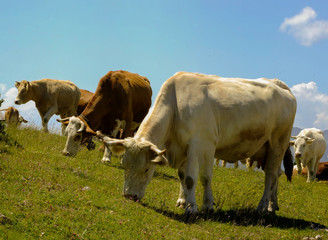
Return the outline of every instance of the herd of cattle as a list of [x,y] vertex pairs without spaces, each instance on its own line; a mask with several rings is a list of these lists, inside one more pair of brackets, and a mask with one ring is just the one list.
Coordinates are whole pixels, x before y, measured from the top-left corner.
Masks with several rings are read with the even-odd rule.
[[[47,123],[54,113],[62,118],[57,120],[62,123],[62,132],[67,138],[66,145],[62,153],[66,156],[75,156],[83,146],[94,147],[93,138],[98,139],[104,143],[105,149],[102,161],[106,162],[110,161],[111,154],[122,156],[122,165],[125,171],[123,192],[125,196],[136,200],[142,198],[157,165],[168,165],[177,169],[180,180],[180,191],[176,206],[184,207],[187,214],[192,214],[198,212],[195,195],[196,184],[199,178],[204,190],[202,210],[213,211],[213,199],[211,185],[213,170],[213,159],[224,159],[225,162],[234,163],[239,160],[247,162],[250,167],[255,161],[265,174],[265,183],[264,192],[257,209],[272,212],[279,209],[277,197],[278,178],[281,174],[281,165],[283,161],[286,177],[290,181],[293,173],[293,159],[290,146],[294,146],[294,155],[298,173],[308,174],[307,181],[314,181],[316,177],[320,180],[328,180],[328,163],[320,163],[321,158],[325,152],[326,144],[322,131],[314,128],[305,129],[296,136],[291,136],[297,106],[295,98],[286,84],[278,79],[255,79],[225,78],[212,75],[184,72],[177,73],[164,82],[156,98],[153,108],[149,111],[151,104],[152,91],[149,79],[134,73],[120,70],[109,72],[100,79],[95,93],[80,89],[73,83],[69,81],[46,79],[31,82],[24,80],[15,84],[18,91],[15,104],[23,104],[31,100],[34,101],[42,120],[43,131],[48,131]],[[5,123],[18,125],[25,121],[14,107],[6,108]]]

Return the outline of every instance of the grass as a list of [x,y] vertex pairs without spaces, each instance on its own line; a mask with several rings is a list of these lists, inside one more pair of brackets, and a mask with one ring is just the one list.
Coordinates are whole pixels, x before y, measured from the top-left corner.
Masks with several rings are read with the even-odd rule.
[[[122,197],[123,173],[119,159],[113,159],[110,165],[101,164],[102,153],[98,151],[90,151],[83,149],[74,159],[60,155],[65,143],[65,137],[54,134],[47,134],[32,128],[23,129],[7,129],[8,134],[23,147],[6,146],[6,152],[0,154],[0,239],[300,239],[320,235],[324,239],[328,239],[328,182],[306,183],[305,177],[294,177],[292,183],[287,182],[286,177],[282,176],[279,181],[278,195],[280,210],[274,215],[260,215],[255,209],[263,193],[264,174],[260,171],[250,171],[238,169],[215,167],[212,187],[217,210],[212,214],[201,213],[191,222],[186,221],[183,210],[175,207],[179,189],[179,183],[176,170],[166,167],[158,168],[147,189],[144,199],[140,202],[134,202]],[[202,190],[199,183],[196,193],[198,205],[201,205]]]

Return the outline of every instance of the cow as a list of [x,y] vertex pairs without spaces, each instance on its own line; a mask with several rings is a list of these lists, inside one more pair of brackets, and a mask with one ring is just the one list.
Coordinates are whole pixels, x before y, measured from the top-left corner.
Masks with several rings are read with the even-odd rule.
[[[85,145],[98,130],[104,133],[116,137],[118,133],[125,137],[132,136],[135,129],[147,114],[151,104],[152,90],[148,79],[135,73],[131,73],[127,71],[119,70],[109,72],[100,79],[96,90],[93,97],[84,110],[78,117],[74,117],[63,119],[59,119],[60,122],[68,123],[67,130],[67,139],[63,154],[67,156],[75,156],[83,145]],[[106,147],[102,162],[110,162],[110,152]],[[119,129],[125,129],[121,134]]]
[[203,211],[213,211],[213,199],[211,187],[214,158],[234,161],[250,157],[252,161],[261,162],[265,175],[265,185],[264,192],[257,209],[263,212],[278,210],[277,192],[279,171],[283,159],[287,178],[290,182],[293,168],[292,157],[289,145],[289,141],[296,111],[296,100],[287,85],[278,79],[273,81],[263,78],[254,80],[235,78],[227,78],[196,73],[178,72],[163,83],[155,101],[154,106],[145,118],[133,138],[119,139],[114,139],[98,133],[98,138],[109,146],[123,147],[125,151],[122,161],[122,165],[125,171],[123,193],[127,197],[138,201],[144,196],[146,187],[154,173],[156,166],[168,165],[177,169],[180,180],[180,192],[177,202],[177,206],[184,207],[187,215],[192,215],[198,212],[195,196],[196,184],[199,176],[204,189],[203,202]]
[[328,180],[328,162],[320,162],[318,166],[318,167],[317,171],[316,176],[318,180]]
[[297,136],[292,136],[291,138],[296,140],[290,141],[290,145],[294,147],[294,156],[298,171],[299,175],[303,169],[301,168],[308,167],[309,170],[308,173],[307,182],[315,181],[318,165],[320,160],[324,154],[326,149],[326,143],[323,132],[316,128],[306,128],[301,131]]
[[[19,105],[24,104],[31,100],[35,102],[36,107],[41,117],[43,130],[48,133],[48,122],[54,114],[58,115],[62,118],[78,115],[76,113],[81,94],[79,89],[73,82],[69,81],[49,79],[40,79],[42,80],[30,81],[23,80],[20,82],[16,81],[15,86],[18,90],[18,94],[15,100],[15,104]],[[62,124],[62,131],[63,133],[66,127]]]
[[[321,181],[323,180],[327,181],[328,179],[328,162],[319,162],[318,167],[316,174],[316,178]],[[303,168],[300,174],[306,176],[308,175],[308,170],[306,166],[305,168]],[[298,170],[296,165],[295,164],[293,174],[298,174]]]
[[23,118],[19,113],[19,112],[16,108],[12,107],[10,107],[6,109],[1,109],[0,111],[5,111],[5,123],[8,125],[17,126],[18,128],[21,124],[22,123],[27,123],[28,121]]
[[92,98],[94,94],[93,93],[89,91],[84,89],[80,89],[80,92],[81,94],[77,109],[77,115],[79,115],[83,112],[86,107],[88,103]]

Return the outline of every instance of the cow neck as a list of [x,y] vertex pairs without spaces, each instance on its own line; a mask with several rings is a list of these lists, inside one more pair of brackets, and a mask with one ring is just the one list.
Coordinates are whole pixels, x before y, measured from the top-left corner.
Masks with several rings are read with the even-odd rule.
[[[108,113],[110,104],[104,101],[106,100],[100,96],[99,95],[96,89],[96,92],[93,97],[89,102],[87,106],[84,110],[80,115],[82,120],[87,123],[88,126],[95,131],[100,130],[101,124],[101,120],[106,113],[107,111]],[[105,110],[104,106],[106,106]]]
[[42,95],[44,94],[42,90],[42,88],[41,90],[36,82],[29,82],[32,92],[32,95],[31,100],[32,100],[37,104],[35,105],[39,105],[39,102],[43,102]]
[[77,117],[84,123],[86,127],[86,131],[90,133],[96,134],[96,133],[92,128],[91,126],[90,128],[90,121],[82,114]]
[[148,141],[154,144],[160,148],[165,148],[166,143],[168,140],[169,135],[172,131],[173,113],[172,108],[158,104],[154,106],[152,111],[141,124],[135,136],[135,139],[143,139]]

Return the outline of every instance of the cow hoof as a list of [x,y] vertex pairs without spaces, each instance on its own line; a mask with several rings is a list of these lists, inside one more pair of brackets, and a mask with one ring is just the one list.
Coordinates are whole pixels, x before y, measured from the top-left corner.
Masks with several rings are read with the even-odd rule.
[[214,213],[214,209],[213,206],[209,206],[206,205],[202,206],[202,212],[207,213],[205,214],[210,214]]
[[189,203],[185,209],[185,214],[189,216],[192,215],[196,215],[198,213],[197,206],[194,204]]
[[110,159],[108,158],[104,158],[100,161],[105,164],[109,164],[110,163]]
[[185,208],[185,200],[183,199],[178,199],[176,203],[176,207],[183,208]]

